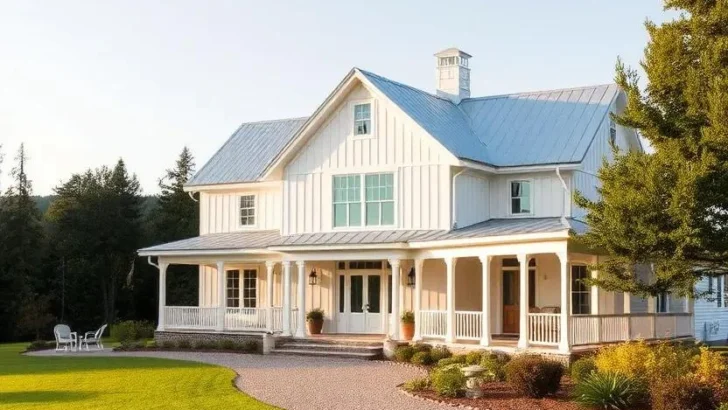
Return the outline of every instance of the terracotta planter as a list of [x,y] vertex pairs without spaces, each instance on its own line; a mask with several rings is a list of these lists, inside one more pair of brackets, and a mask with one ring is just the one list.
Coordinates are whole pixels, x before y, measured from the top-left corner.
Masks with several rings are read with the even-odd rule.
[[412,340],[412,339],[414,335],[414,323],[401,323],[402,337],[403,340]]
[[307,324],[308,330],[311,335],[321,334],[324,321],[322,320],[307,320]]

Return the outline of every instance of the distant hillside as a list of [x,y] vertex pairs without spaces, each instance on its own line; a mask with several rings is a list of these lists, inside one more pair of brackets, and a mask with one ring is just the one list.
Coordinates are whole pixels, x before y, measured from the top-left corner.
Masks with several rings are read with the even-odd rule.
[[[49,195],[47,196],[35,196],[33,197],[40,212],[44,215],[50,206],[50,204],[58,197],[55,195]],[[155,196],[143,196],[142,209],[142,214],[145,218],[152,211],[158,202],[158,198]]]

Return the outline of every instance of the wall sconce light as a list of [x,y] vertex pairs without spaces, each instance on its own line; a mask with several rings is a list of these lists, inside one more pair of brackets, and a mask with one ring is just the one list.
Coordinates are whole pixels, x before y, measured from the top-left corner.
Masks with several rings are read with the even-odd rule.
[[410,287],[414,287],[416,283],[415,269],[416,268],[412,267],[409,272],[407,276],[407,285]]
[[309,285],[311,285],[312,286],[317,284],[317,274],[314,268],[309,275],[308,279]]

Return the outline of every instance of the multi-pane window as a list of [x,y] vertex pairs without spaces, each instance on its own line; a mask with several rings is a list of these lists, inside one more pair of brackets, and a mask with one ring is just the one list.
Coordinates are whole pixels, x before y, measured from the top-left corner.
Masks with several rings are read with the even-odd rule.
[[669,311],[669,297],[668,293],[662,293],[658,294],[656,298],[656,312],[659,313],[668,313]]
[[389,173],[387,174],[373,174],[365,176],[366,226],[390,225],[394,225],[394,199],[393,174]]
[[511,181],[511,214],[529,214],[532,212],[531,205],[531,185],[530,181]]
[[226,273],[227,290],[226,291],[226,306],[230,308],[235,308],[240,307],[240,274],[239,270],[228,270]]
[[571,285],[572,307],[572,314],[591,314],[590,301],[591,294],[590,287],[584,282],[588,277],[588,271],[586,265],[573,265],[571,268]]
[[[715,293],[715,299],[717,303],[717,307],[728,307],[728,283],[725,276],[718,276],[714,278],[709,278],[709,293],[713,294],[713,290]],[[713,280],[715,280],[716,286],[715,291],[713,288]]]
[[240,197],[240,224],[243,226],[255,226],[255,195],[244,195]]
[[257,271],[254,269],[245,269],[243,272],[243,295],[242,299],[244,308],[257,308]]
[[360,175],[344,175],[333,177],[333,211],[334,227],[361,226],[361,194]]
[[371,132],[371,103],[365,103],[363,104],[358,104],[354,105],[354,135],[369,135]]

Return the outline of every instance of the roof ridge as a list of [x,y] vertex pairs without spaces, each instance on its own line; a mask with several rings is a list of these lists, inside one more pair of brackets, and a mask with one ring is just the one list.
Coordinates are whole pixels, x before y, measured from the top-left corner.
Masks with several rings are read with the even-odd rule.
[[436,95],[418,88],[383,76],[372,72],[367,70],[362,69],[358,67],[354,68],[365,74],[372,75],[377,77],[384,81],[386,81],[396,85],[404,87],[425,95],[444,101],[448,102],[454,105],[458,105],[453,103],[450,99]]
[[281,122],[294,121],[301,120],[305,120],[309,118],[308,116],[302,116],[300,117],[294,117],[278,119],[263,120],[247,122],[243,122],[240,126],[241,127],[245,125],[262,124],[267,124]]
[[579,90],[608,86],[613,86],[618,84],[613,82],[611,83],[606,83],[583,86],[561,88],[551,89],[546,89],[529,91],[509,93],[500,94],[468,98],[461,101],[461,103],[480,100],[493,99],[504,98],[512,96],[518,96],[535,94],[539,94],[555,92],[561,92]]

